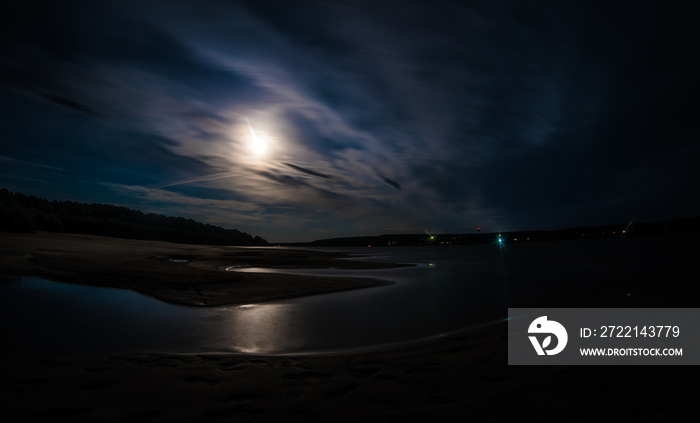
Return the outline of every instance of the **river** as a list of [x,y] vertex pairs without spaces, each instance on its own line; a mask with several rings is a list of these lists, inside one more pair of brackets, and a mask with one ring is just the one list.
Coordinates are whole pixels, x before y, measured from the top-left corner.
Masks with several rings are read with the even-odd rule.
[[505,319],[508,307],[588,307],[629,295],[643,295],[655,275],[660,278],[671,268],[681,269],[688,266],[697,250],[689,251],[674,236],[687,241],[688,235],[647,236],[637,239],[610,239],[514,244],[504,246],[480,245],[441,247],[344,248],[324,249],[366,256],[362,260],[413,263],[417,266],[391,269],[348,271],[337,270],[243,269],[238,271],[267,271],[380,278],[393,281],[392,285],[255,304],[213,307],[192,307],[167,304],[128,290],[59,283],[32,277],[4,278],[0,284],[0,326],[5,354],[85,354],[142,351],[175,352],[227,352],[272,354],[319,353],[370,349],[430,339]]

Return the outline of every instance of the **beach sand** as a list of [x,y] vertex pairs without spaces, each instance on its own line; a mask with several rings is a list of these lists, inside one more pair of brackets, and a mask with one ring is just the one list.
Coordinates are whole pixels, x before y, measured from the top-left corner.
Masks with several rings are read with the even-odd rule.
[[697,370],[681,366],[507,366],[506,326],[502,324],[436,342],[388,351],[330,356],[267,356],[134,354],[75,358],[2,359],[2,403],[0,410],[1,421],[132,422],[228,422],[251,421],[274,422],[347,422],[370,421],[410,422],[485,421],[550,422],[573,421],[686,421],[695,406]]
[[[244,304],[384,285],[390,282],[366,278],[338,278],[270,273],[263,274],[226,271],[226,266],[279,267],[295,268],[376,269],[406,266],[398,264],[339,259],[349,257],[345,254],[303,250],[193,245],[153,241],[130,240],[87,235],[50,233],[26,234],[0,233],[0,275],[37,276],[53,280],[81,284],[126,288],[171,303],[185,305],[209,305]],[[189,260],[180,263],[172,260]]]
[[[507,324],[500,323],[430,342],[382,351],[320,356],[282,356],[194,354],[187,355],[143,353],[72,357],[19,357],[0,354],[0,420],[5,422],[217,422],[260,421],[264,422],[453,421],[688,421],[696,407],[698,368],[691,366],[507,366]],[[64,280],[127,287],[168,301],[185,304],[214,304],[244,301],[237,294],[244,291],[252,299],[277,298],[279,286],[300,280],[286,276],[233,274],[217,270],[232,259],[257,265],[271,262],[324,267],[341,262],[348,266],[364,266],[354,261],[336,261],[336,255],[283,251],[280,260],[271,258],[276,254],[248,255],[257,249],[189,246],[155,242],[119,240],[78,235],[7,235],[1,244],[3,272]],[[349,288],[341,278],[336,285],[314,285],[306,291],[283,293],[293,295]],[[171,263],[169,258],[192,258],[189,263]],[[201,291],[223,297],[219,299],[203,296]],[[630,305],[606,303],[607,307]],[[324,277],[314,283],[328,283]]]

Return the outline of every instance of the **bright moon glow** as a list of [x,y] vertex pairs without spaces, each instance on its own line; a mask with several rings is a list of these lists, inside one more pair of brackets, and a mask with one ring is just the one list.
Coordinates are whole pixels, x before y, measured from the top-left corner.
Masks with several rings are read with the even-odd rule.
[[267,152],[268,148],[268,143],[265,136],[258,136],[255,132],[247,117],[246,119],[250,133],[249,142],[249,148],[252,153],[257,156],[262,156]]

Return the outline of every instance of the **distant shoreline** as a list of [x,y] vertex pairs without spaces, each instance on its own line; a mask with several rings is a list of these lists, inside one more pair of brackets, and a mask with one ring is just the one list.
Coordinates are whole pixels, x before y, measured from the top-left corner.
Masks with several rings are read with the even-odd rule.
[[226,271],[224,267],[239,264],[257,267],[287,266],[300,268],[375,269],[407,266],[402,264],[338,260],[350,256],[346,254],[304,250],[196,245],[153,241],[135,240],[76,234],[47,233],[27,234],[0,232],[0,273],[4,276],[35,276],[57,281],[129,289],[169,303],[192,306],[206,306],[246,304],[385,285],[389,282],[367,278],[307,276],[276,273],[247,273]]
[[390,234],[374,236],[365,236],[334,238],[305,242],[269,243],[271,245],[306,248],[325,247],[388,247],[411,246],[439,246],[489,244],[497,243],[499,239],[503,242],[512,243],[538,242],[601,238],[616,238],[643,235],[695,231],[700,230],[700,217],[650,222],[628,222],[615,224],[592,226],[586,226],[548,230],[509,231],[468,233],[448,233]]

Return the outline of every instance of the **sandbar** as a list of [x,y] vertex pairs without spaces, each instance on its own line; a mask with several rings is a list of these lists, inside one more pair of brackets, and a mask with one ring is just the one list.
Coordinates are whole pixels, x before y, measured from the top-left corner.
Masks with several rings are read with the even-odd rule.
[[112,238],[99,236],[42,232],[34,234],[0,233],[0,274],[7,276],[36,276],[63,282],[130,289],[169,303],[184,305],[210,306],[251,303],[385,285],[390,283],[385,280],[357,277],[333,277],[276,273],[245,273],[225,270],[230,266],[313,269],[378,269],[407,266],[403,264],[341,259],[350,258],[348,254],[283,248],[210,246]]

